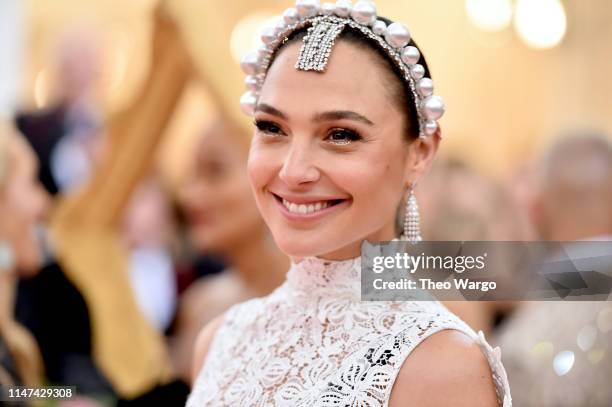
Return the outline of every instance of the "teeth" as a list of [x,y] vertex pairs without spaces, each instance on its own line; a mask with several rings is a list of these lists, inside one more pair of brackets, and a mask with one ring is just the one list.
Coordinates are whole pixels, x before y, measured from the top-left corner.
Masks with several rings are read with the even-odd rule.
[[326,201],[319,202],[307,204],[298,204],[290,202],[283,198],[282,203],[291,213],[307,214],[319,211],[324,209],[330,206],[330,202]]

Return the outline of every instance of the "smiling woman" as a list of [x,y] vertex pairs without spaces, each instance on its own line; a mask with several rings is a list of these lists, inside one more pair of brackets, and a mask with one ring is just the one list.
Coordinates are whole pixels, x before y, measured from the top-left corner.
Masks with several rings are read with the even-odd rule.
[[[390,240],[395,237],[394,216],[406,188],[419,177],[437,148],[437,138],[418,139],[412,144],[404,137],[408,122],[405,104],[398,104],[389,91],[387,83],[403,83],[378,61],[379,56],[368,48],[358,47],[340,35],[324,75],[296,70],[293,63],[298,57],[300,42],[290,39],[273,62],[261,91],[255,113],[257,127],[249,159],[249,171],[258,205],[282,251],[294,256],[321,256],[331,259],[356,257],[363,238],[372,241]],[[331,206],[326,213],[316,218],[305,228],[301,216],[287,216],[276,207],[275,195],[295,204],[323,201]],[[294,103],[297,94],[302,102]],[[354,64],[354,60],[369,62]]]
[[331,405],[380,406],[429,405],[477,406],[511,405],[509,385],[498,355],[484,339],[438,302],[360,302],[360,248],[363,241],[387,241],[399,237],[394,223],[405,195],[409,194],[405,227],[400,237],[412,242],[420,240],[413,187],[430,166],[441,139],[437,121],[445,110],[441,99],[432,95],[433,87],[425,61],[405,26],[379,17],[371,2],[339,0],[335,5],[321,5],[315,0],[298,0],[296,7],[286,11],[282,21],[263,34],[264,47],[242,60],[250,91],[241,99],[242,110],[254,117],[255,129],[248,160],[248,172],[256,203],[279,248],[293,259],[285,283],[270,295],[234,306],[202,331],[194,364],[195,386],[187,406],[228,405],[326,406]]

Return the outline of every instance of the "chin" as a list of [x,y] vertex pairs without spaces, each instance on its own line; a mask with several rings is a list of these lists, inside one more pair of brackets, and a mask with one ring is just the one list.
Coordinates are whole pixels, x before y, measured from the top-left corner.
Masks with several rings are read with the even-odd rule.
[[38,250],[33,250],[20,256],[17,262],[17,266],[19,273],[21,277],[29,278],[35,276],[40,270],[42,266],[42,256]]
[[275,242],[279,249],[285,254],[290,257],[296,257],[298,258],[316,256],[320,254],[320,244],[315,244],[308,239],[300,238],[292,233],[282,233],[282,237],[275,234],[274,237]]
[[288,256],[296,258],[323,256],[328,253],[340,249],[346,245],[336,245],[337,240],[324,241],[319,237],[325,235],[325,233],[319,233],[312,237],[306,236],[302,236],[298,233],[290,233],[284,232],[281,237],[274,235],[275,241],[280,250]]
[[201,232],[193,229],[189,235],[189,239],[192,246],[198,253],[206,253],[212,251],[216,249],[213,239],[212,241],[208,233],[199,233]]

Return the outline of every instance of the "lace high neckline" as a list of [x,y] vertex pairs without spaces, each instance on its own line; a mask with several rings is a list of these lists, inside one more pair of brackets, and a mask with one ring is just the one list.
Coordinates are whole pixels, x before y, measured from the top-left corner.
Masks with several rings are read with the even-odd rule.
[[358,257],[346,260],[337,261],[324,259],[316,257],[306,257],[297,262],[292,261],[291,266],[287,274],[287,280],[286,284],[291,291],[295,294],[302,294],[310,296],[336,296],[342,294],[349,295],[354,298],[359,299],[361,294],[361,258]]
[[[311,257],[292,263],[285,282],[269,296],[251,299],[228,310],[211,346],[204,366],[197,379],[187,407],[229,405],[237,407],[268,406],[326,406],[333,402],[338,405],[388,406],[393,383],[403,363],[415,347],[430,335],[444,329],[456,329],[476,339],[476,333],[439,303],[424,301],[403,301],[392,303],[381,301],[360,301],[361,258],[339,261],[332,261]],[[498,351],[494,351],[482,340],[485,352],[500,399],[506,400],[505,407],[510,407],[509,389]]]

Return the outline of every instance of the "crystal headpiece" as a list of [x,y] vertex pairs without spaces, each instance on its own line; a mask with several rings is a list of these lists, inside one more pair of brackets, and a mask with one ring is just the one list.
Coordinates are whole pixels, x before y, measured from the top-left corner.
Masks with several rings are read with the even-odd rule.
[[241,62],[242,69],[247,75],[245,83],[248,90],[242,97],[240,101],[242,111],[247,115],[252,116],[269,67],[275,53],[287,38],[295,31],[309,26],[295,67],[300,70],[324,71],[336,37],[348,26],[360,32],[378,44],[390,57],[400,70],[412,93],[419,121],[419,136],[423,137],[434,134],[438,129],[437,121],[444,113],[444,103],[440,97],[433,95],[433,83],[431,79],[424,77],[425,69],[419,62],[421,55],[417,48],[409,44],[411,37],[409,30],[405,25],[398,23],[388,24],[377,18],[376,7],[371,1],[361,0],[353,5],[351,0],[338,0],[335,4],[329,3],[320,4],[318,0],[297,0],[295,8],[288,8],[275,24],[264,29],[261,37],[263,44],[260,48],[245,55]]

